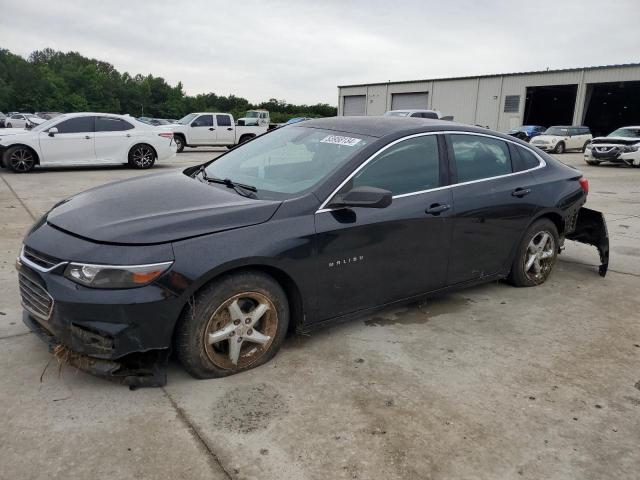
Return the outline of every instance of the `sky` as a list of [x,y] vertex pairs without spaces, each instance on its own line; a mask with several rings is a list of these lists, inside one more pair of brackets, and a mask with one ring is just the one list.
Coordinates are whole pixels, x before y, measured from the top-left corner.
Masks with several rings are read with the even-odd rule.
[[338,85],[487,74],[640,62],[640,0],[590,1],[431,1],[423,0],[369,1],[297,0],[188,1],[143,0],[73,1],[0,0],[0,46],[25,57],[32,51],[50,47],[57,50],[72,51],[113,64],[120,71],[161,76],[174,86],[180,80],[188,94],[213,92],[220,95],[234,94],[255,102],[276,98],[293,103],[337,103]]

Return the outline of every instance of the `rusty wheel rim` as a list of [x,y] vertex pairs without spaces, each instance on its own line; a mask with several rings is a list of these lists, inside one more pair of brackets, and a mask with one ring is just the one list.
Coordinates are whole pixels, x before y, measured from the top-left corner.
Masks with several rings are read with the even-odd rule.
[[247,367],[260,359],[269,349],[276,335],[278,324],[278,318],[275,306],[268,297],[258,292],[242,292],[231,297],[222,303],[211,316],[204,331],[203,340],[207,356],[211,362],[219,368],[230,370],[237,370]]

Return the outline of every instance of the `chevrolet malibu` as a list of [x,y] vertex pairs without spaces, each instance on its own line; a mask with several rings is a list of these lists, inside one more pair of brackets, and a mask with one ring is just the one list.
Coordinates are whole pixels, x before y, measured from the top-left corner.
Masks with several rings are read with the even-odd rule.
[[506,279],[518,288],[539,285],[549,277],[566,238],[595,245],[601,253],[600,275],[606,274],[609,247],[603,215],[584,207],[589,185],[581,173],[519,140],[490,131],[437,120],[384,117],[340,118],[309,120],[262,135],[202,166],[139,177],[95,188],[62,201],[39,220],[27,234],[17,264],[25,323],[65,359],[82,369],[137,386],[162,385],[166,380],[165,365],[172,349],[186,370],[198,378],[222,377],[262,365],[276,354],[288,330],[308,332],[329,323],[350,319],[382,307],[496,279]]

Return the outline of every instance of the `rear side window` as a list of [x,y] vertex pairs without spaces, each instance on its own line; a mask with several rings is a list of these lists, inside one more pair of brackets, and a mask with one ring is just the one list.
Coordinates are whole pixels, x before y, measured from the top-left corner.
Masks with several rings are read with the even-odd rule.
[[360,187],[364,186],[375,187],[391,191],[393,195],[397,195],[431,189],[439,186],[440,171],[439,166],[439,153],[436,135],[427,135],[403,141],[389,148],[368,164],[352,178],[353,187]]
[[200,115],[192,124],[193,127],[206,127],[213,126],[213,116],[211,115]]
[[135,128],[129,123],[124,120],[118,118],[108,117],[96,117],[95,124],[95,131],[98,132],[123,131]]
[[218,126],[231,126],[231,121],[229,116],[227,115],[216,115],[216,121]]
[[472,135],[452,134],[450,137],[457,174],[457,182],[464,182],[493,177],[512,173],[511,160],[507,144],[503,141],[486,137]]
[[512,154],[511,158],[512,158],[513,171],[516,172],[532,169],[537,167],[540,165],[540,161],[536,155],[532,152],[526,148],[514,145],[510,145],[510,150]]
[[60,134],[71,133],[79,133],[94,132],[94,126],[93,117],[89,116],[84,116],[82,117],[77,117],[66,120],[56,125],[55,126]]

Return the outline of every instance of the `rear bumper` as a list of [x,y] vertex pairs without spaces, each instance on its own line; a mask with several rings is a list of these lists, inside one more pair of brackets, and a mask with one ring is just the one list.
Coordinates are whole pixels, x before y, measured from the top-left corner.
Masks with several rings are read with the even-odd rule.
[[601,212],[582,207],[578,212],[573,232],[566,236],[567,239],[595,246],[598,250],[601,264],[599,268],[599,274],[603,277],[607,274],[609,259],[609,243],[608,232],[604,216]]

